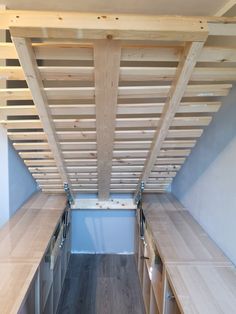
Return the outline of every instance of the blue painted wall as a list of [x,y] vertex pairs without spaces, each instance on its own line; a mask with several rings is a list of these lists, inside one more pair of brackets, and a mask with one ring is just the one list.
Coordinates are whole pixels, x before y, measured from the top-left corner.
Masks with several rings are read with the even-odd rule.
[[30,173],[22,160],[17,153],[12,145],[9,140],[8,149],[8,158],[9,180],[9,206],[10,216],[15,213],[15,212],[31,195],[37,191],[37,186],[36,182]]
[[132,254],[134,251],[134,236],[135,216],[135,212],[131,210],[127,211],[115,210],[117,211],[99,210],[74,210],[72,213],[72,253],[105,253]]
[[174,180],[172,184],[172,191],[177,198],[181,201],[232,261],[236,265],[236,245],[235,247],[236,231],[235,225],[236,219],[236,88],[235,86],[229,95],[224,101],[224,104],[218,113],[216,113],[212,122],[204,132],[198,143]]

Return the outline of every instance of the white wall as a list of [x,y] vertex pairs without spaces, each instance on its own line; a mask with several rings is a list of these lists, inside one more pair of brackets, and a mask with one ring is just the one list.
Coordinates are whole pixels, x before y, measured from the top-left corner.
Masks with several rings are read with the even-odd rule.
[[172,191],[175,195],[187,208],[232,261],[236,265],[236,89],[235,87],[227,98],[219,112],[215,114],[213,121],[209,127],[205,130],[197,145],[193,150],[187,161],[174,180],[172,186]]
[[14,214],[16,210],[20,208],[24,202],[34,194],[37,190],[37,185],[35,180],[22,160],[15,150],[10,141],[9,140],[8,151],[8,159],[9,193],[9,207],[10,217]]
[[[1,199],[0,206],[0,228],[9,218],[9,199],[8,188],[9,184],[8,177],[8,144],[7,131],[1,124],[0,127],[0,201]],[[6,38],[6,33],[4,30],[0,30],[0,42],[5,42]],[[6,80],[0,80],[0,88],[6,88]],[[6,61],[2,59],[0,59],[0,66],[4,66],[6,65]],[[0,110],[0,120],[4,120],[6,117]],[[1,106],[5,106],[7,102],[1,99]],[[0,6],[0,11],[1,9],[1,4]]]
[[72,253],[107,253],[130,254],[134,252],[134,235],[135,215],[135,211],[115,210],[74,210],[72,213]]
[[8,142],[7,133],[6,129],[2,126],[0,124],[0,227],[8,220],[10,215],[9,208],[9,185],[8,166]]

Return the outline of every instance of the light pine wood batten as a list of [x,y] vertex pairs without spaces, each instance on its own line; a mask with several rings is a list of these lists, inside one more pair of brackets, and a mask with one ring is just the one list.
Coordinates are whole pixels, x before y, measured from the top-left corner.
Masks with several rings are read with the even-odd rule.
[[224,39],[235,34],[236,19],[216,16],[209,17],[159,16],[115,14],[96,14],[72,12],[20,11],[5,10],[0,12],[0,29],[9,30],[13,39],[12,43],[0,43],[0,59],[19,59],[21,66],[11,66],[1,65],[0,70],[0,80],[19,81],[19,88],[0,88],[0,97],[7,105],[0,104],[1,117],[0,122],[5,128],[15,148],[43,191],[53,193],[63,193],[63,183],[68,183],[72,192],[98,193],[101,200],[109,199],[111,193],[132,193],[137,192],[142,181],[146,182],[145,192],[161,192],[166,191],[188,156],[206,127],[211,123],[212,116],[222,105],[222,97],[227,96],[235,79],[236,48],[224,44],[216,46],[207,45],[209,37],[221,35]]
[[97,148],[97,155],[98,189],[98,196],[100,200],[104,200],[109,199],[110,189],[110,183],[112,168],[113,144],[116,120],[119,78],[121,46],[119,41],[112,41],[108,39],[95,42],[94,49],[95,82],[95,95],[96,117]]
[[166,137],[168,131],[172,123],[181,101],[187,87],[188,82],[192,74],[193,69],[196,63],[202,49],[204,42],[194,42],[187,45],[180,60],[178,67],[176,71],[176,77],[171,88],[167,97],[166,103],[155,135],[152,143],[151,148],[145,163],[144,167],[143,172],[140,178],[140,185],[143,181],[145,185],[149,177],[153,167],[155,164],[156,159],[160,153],[163,143]]
[[32,48],[30,40],[23,38],[13,37],[12,39],[17,51],[20,63],[23,69],[29,87],[40,119],[44,130],[46,134],[49,146],[53,155],[63,182],[65,184],[69,184],[70,188],[70,183],[69,179],[65,170],[64,162],[62,158],[60,150],[59,150],[57,137],[53,123],[51,119],[50,114],[48,107],[48,103],[40,75]]

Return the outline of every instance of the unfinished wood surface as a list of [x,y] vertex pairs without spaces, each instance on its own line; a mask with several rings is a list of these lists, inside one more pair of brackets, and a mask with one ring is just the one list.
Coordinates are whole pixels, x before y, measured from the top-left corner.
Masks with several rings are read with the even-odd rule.
[[[76,60],[89,61],[93,60],[93,51],[90,44],[90,48],[84,44],[74,43],[67,44],[65,43],[55,43],[50,42],[46,43],[33,43],[33,48],[37,59],[44,60]],[[140,61],[144,62],[149,61],[168,61],[175,62],[180,60],[182,49],[183,48],[171,45],[171,47],[159,46],[153,42],[152,47],[148,46],[136,47],[138,46],[128,47],[124,44],[121,54],[121,61]],[[236,50],[234,47],[220,46],[216,47],[212,46],[204,46],[198,60],[200,62],[220,62],[227,63],[236,61]],[[0,43],[0,58],[5,59],[18,59],[17,54],[13,43]]]
[[9,262],[36,263],[38,266],[45,252],[53,232],[66,206],[66,197],[63,195],[45,195],[41,193],[38,193],[26,203],[18,211],[0,231],[0,262]]
[[17,313],[23,301],[34,278],[35,274],[37,270],[37,266],[33,263],[5,263],[0,261],[0,277],[1,275],[0,288],[1,293],[0,296],[0,311],[2,314]]
[[[175,78],[176,67],[139,67],[134,66],[130,67],[121,67],[119,77],[121,82],[132,82],[139,81],[143,82],[160,81],[171,81]],[[94,67],[72,67],[64,66],[63,68],[59,66],[53,66],[47,67],[38,67],[43,81],[82,81],[93,82],[95,70]],[[231,68],[226,67],[222,68],[216,67],[199,67],[194,69],[190,81],[236,81],[235,67]],[[9,80],[25,80],[25,76],[21,67],[15,66],[2,66],[0,69],[0,77],[2,81],[4,79]]]
[[[140,280],[146,305],[150,304],[155,309],[154,313],[163,313],[168,314],[179,313],[233,313],[235,306],[236,299],[234,291],[236,283],[236,269],[229,259],[222,252],[190,214],[177,200],[171,193],[159,194],[144,194],[142,205],[145,217],[144,232],[144,239],[139,236],[138,255],[138,270],[142,263],[143,275]],[[137,212],[137,227],[139,227],[139,209]],[[151,295],[149,288],[151,285]]]
[[168,41],[173,40],[182,41],[205,40],[207,36],[207,22],[197,18],[169,17],[137,15],[120,14],[118,15],[113,14],[101,15],[94,13],[62,12],[58,13],[49,11],[41,13],[36,11],[20,11],[8,10],[0,15],[0,28],[5,29],[11,28],[12,35],[19,37],[63,38],[78,39],[104,39],[108,38],[130,40],[161,40]]
[[177,200],[173,200],[173,196],[167,194],[165,195],[149,195],[147,194],[144,199],[143,204],[143,208],[146,219],[154,241],[163,262],[168,263],[178,263],[205,264],[223,265],[225,266],[232,264],[214,242],[202,228],[193,218],[188,211],[185,210]]
[[43,85],[38,70],[37,65],[33,51],[31,46],[30,41],[23,38],[13,38],[14,43],[18,54],[21,65],[24,71],[25,75],[27,79],[27,83],[31,91],[33,99],[46,134],[49,145],[54,157],[58,167],[58,170],[61,175],[63,183],[66,183],[70,185],[69,179],[65,171],[64,164],[60,151],[58,147],[56,134],[54,128],[54,126],[50,118],[50,114],[47,107],[47,98],[43,90]]
[[[167,97],[169,92],[170,92],[171,86],[167,85],[161,85],[159,86],[124,86],[118,87],[118,99],[121,100],[126,99],[141,99],[145,98],[147,99],[160,98]],[[92,87],[47,87],[43,89],[46,93],[47,98],[51,101],[68,100],[94,100],[96,88]],[[232,84],[223,84],[218,83],[214,84],[210,84],[188,85],[181,96],[186,97],[205,97],[222,96],[226,96],[231,88],[232,88]],[[30,89],[24,88],[10,88],[8,89],[1,89],[0,94],[1,98],[5,100],[32,100],[32,95]]]
[[118,91],[120,64],[121,47],[119,42],[107,39],[107,40],[96,42],[94,46],[95,83],[95,93],[96,115],[97,150],[98,166],[98,196],[100,200],[106,200],[109,198],[110,190],[110,181],[112,168],[113,146],[114,135],[115,127],[116,111]]
[[140,178],[140,185],[143,181],[145,184],[149,176],[155,163],[156,158],[160,153],[163,142],[165,140],[168,130],[171,125],[185,91],[198,57],[203,46],[203,42],[196,42],[187,45],[185,49],[181,60],[178,66],[176,74],[176,78],[168,95],[165,106],[164,111],[162,114],[161,119],[158,125],[158,128],[154,137],[151,149],[145,163],[144,169]]
[[[95,104],[91,105],[75,104],[64,104],[59,105],[49,105],[52,116],[58,116],[79,115],[80,117],[87,116],[95,116],[96,112],[95,113],[96,108]],[[155,114],[157,115],[162,113],[164,107],[164,103],[151,103],[135,104],[117,104],[117,115],[126,115]],[[188,102],[180,103],[177,113],[208,113],[217,112],[221,106],[221,102],[217,101],[206,101],[204,102]],[[1,106],[0,109],[5,115],[10,116],[32,116],[37,115],[37,111],[35,106],[29,106],[20,105],[16,106]]]
[[236,296],[234,292],[236,287],[236,272],[235,267],[223,267],[212,265],[185,265],[181,264],[173,265],[166,265],[167,277],[169,281],[176,300],[181,313],[200,313],[204,314],[211,313],[234,313],[236,305]]
[[219,16],[219,17],[224,15],[231,9],[236,5],[236,1],[234,0],[227,0],[227,1],[215,14],[215,16]]
[[[31,285],[35,279],[37,270],[46,251],[50,240],[65,208],[67,201],[65,195],[49,195],[39,192],[29,199],[11,218],[0,230],[0,274],[1,278],[0,285],[0,313],[5,314],[14,313],[18,313],[21,305],[30,289]],[[32,302],[34,302],[33,293],[30,297]]]
[[[1,117],[0,122],[7,130],[8,136],[26,165],[36,179],[57,179],[48,183],[39,180],[39,186],[46,192],[62,192],[63,182],[78,179],[71,185],[72,191],[105,193],[107,199],[109,191],[130,193],[134,191],[134,184],[138,185],[142,173],[147,175],[147,191],[164,191],[168,189],[168,184],[153,184],[153,179],[169,179],[169,184],[194,147],[204,128],[211,122],[212,116],[222,105],[220,97],[227,96],[235,80],[236,50],[233,45],[224,43],[224,39],[235,34],[236,19],[225,17],[191,17],[99,14],[95,13],[16,11],[7,10],[1,13],[0,28],[9,29],[14,43],[0,43],[0,59],[18,59],[17,50],[21,51],[20,61],[23,65],[0,66],[0,81],[14,81],[15,88],[0,88],[0,97],[8,106],[0,105]],[[165,124],[165,135],[159,148],[160,156],[154,156],[156,136],[156,129]],[[175,103],[175,111],[171,120],[168,115],[167,103]],[[207,42],[208,30],[211,36],[223,35],[222,41],[217,37],[218,47],[213,43],[210,37]],[[151,155],[153,166],[147,172],[147,165]],[[112,182],[113,178],[127,180],[126,183]],[[44,112],[39,112],[39,99],[44,105]],[[189,58],[183,59],[187,51],[189,46]],[[88,186],[95,176],[97,181]],[[45,116],[49,117],[45,125]]]

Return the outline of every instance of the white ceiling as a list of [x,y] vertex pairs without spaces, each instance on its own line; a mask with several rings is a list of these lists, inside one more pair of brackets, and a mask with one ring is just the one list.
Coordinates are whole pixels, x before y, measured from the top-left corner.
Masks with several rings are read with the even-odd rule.
[[52,0],[43,0],[39,1],[31,0],[0,0],[0,3],[4,5],[9,9],[36,10],[64,10],[73,11],[96,12],[124,13],[145,14],[154,14],[161,15],[165,14],[176,15],[213,15],[229,0],[155,0],[77,0],[68,0],[64,1]]

